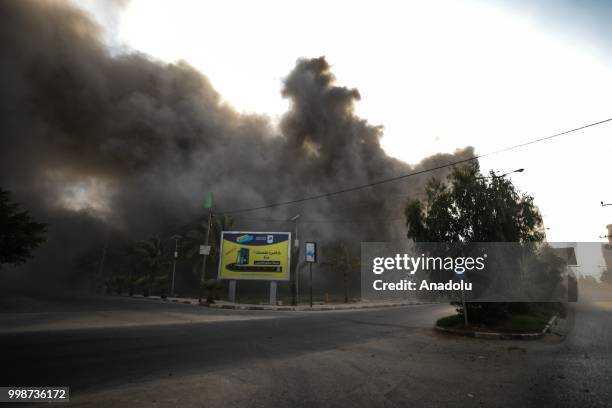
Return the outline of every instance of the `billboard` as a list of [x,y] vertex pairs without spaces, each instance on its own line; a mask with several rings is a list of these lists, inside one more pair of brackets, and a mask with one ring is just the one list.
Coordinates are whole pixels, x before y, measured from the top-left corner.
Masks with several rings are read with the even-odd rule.
[[237,231],[222,231],[221,236],[221,241],[219,269],[218,278],[233,280],[263,280],[286,281],[290,280],[290,250],[291,232],[259,232]]
[[317,262],[316,261],[316,243],[314,242],[306,242],[306,251],[305,258],[306,262],[313,263]]

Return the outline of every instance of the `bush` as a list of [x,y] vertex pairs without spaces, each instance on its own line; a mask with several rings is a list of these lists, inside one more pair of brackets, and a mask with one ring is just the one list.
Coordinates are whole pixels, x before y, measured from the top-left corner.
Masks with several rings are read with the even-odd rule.
[[221,282],[215,279],[210,279],[205,281],[204,286],[207,292],[207,296],[206,301],[208,303],[215,303],[215,298],[219,298],[218,293],[222,286]]
[[[525,302],[514,302],[512,303],[487,303],[485,307],[481,307],[482,303],[467,303],[468,309],[468,322],[470,326],[475,326],[485,330],[493,330],[498,332],[517,333],[532,333],[541,331],[553,315],[566,316],[565,307],[562,303],[556,302],[531,303]],[[438,326],[446,328],[464,328],[464,320],[461,308],[457,308],[458,314],[439,319],[436,323]],[[490,313],[493,309],[497,313]]]

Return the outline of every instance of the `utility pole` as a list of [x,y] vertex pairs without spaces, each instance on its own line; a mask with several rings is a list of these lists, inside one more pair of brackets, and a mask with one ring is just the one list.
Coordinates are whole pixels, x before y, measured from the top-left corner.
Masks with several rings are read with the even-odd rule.
[[[108,247],[109,240],[109,236],[108,233],[103,248],[100,262],[98,274],[100,280],[101,279],[103,283],[104,281],[104,265]],[[97,288],[96,291],[97,293]]]
[[463,310],[464,324],[467,328],[468,324],[468,311],[465,299],[465,294],[463,288],[463,284],[461,287],[461,298]]
[[[207,228],[205,238],[205,246],[209,245],[210,232],[211,228],[212,218],[213,196],[212,193],[209,193],[206,202],[205,207],[208,208],[208,215]],[[201,274],[199,296],[199,303],[203,302],[202,301],[203,290],[205,281],[206,263],[208,253],[204,253],[203,256],[202,272]]]
[[175,294],[175,278],[176,264],[178,256],[178,242],[182,237],[178,235],[174,235],[176,236],[171,237],[171,239],[175,240],[175,248],[173,260],[173,267],[172,274],[171,289],[170,293],[174,298]]
[[[202,301],[204,284],[205,284],[206,262],[207,258],[207,254],[204,254],[203,257],[202,269],[200,283],[199,299],[199,303],[203,302]],[[210,232],[212,219],[212,208],[210,208],[208,215],[207,228],[205,238],[205,246],[209,245]]]

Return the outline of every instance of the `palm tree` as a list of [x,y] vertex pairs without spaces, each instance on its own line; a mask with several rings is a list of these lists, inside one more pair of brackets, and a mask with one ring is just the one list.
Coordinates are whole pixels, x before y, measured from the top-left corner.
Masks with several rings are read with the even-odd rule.
[[137,243],[134,250],[139,255],[141,264],[144,268],[146,272],[145,282],[147,282],[148,286],[147,295],[152,292],[155,281],[160,271],[167,265],[169,261],[165,252],[162,240],[157,235],[146,240]]
[[335,271],[343,274],[344,299],[344,303],[348,303],[348,273],[351,272],[360,267],[360,260],[352,256],[351,255],[347,247],[342,243],[338,242],[330,247],[330,256],[328,257],[328,261],[322,263],[323,266],[328,266]]

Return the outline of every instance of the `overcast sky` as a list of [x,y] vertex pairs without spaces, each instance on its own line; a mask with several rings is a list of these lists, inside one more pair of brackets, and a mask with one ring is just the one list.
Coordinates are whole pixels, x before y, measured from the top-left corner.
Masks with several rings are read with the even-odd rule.
[[[105,27],[109,45],[119,52],[135,49],[167,62],[184,59],[207,75],[226,101],[237,109],[267,114],[274,119],[285,111],[288,103],[279,96],[282,78],[292,69],[297,58],[326,55],[340,84],[359,89],[362,97],[356,112],[372,123],[385,126],[383,145],[388,154],[414,164],[427,155],[472,145],[481,154],[612,117],[612,4],[608,2],[541,1],[537,2],[471,1],[433,1],[411,2],[387,1],[250,1],[148,0],[116,1],[121,7],[109,7],[108,1],[88,0],[80,3]],[[549,241],[604,241],[605,225],[612,222],[612,206],[601,208],[599,201],[612,202],[612,122],[536,145],[481,159],[482,169],[506,172],[525,167],[525,172],[513,176],[513,181],[522,190],[532,194],[543,214]]]

